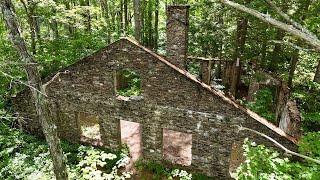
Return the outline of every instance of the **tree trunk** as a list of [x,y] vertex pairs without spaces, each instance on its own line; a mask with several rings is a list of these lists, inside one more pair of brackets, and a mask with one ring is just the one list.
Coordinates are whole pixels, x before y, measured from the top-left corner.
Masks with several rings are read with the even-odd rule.
[[[247,31],[248,23],[248,19],[245,17],[240,17],[239,22],[238,20],[236,39],[236,45],[233,57],[233,72],[231,86],[230,91],[232,95],[236,98],[237,94],[237,90],[239,85],[240,80],[241,64],[241,54],[243,53],[245,45]],[[246,3],[249,3],[249,1],[246,1]]]
[[318,65],[315,73],[314,80],[312,81],[319,83],[320,83],[320,62],[319,60]]
[[[278,66],[281,61],[280,58],[281,60],[282,49],[281,44],[277,43],[274,46],[274,48],[272,54],[272,58],[270,63],[269,66],[268,65],[270,71],[273,72],[277,70],[278,68]],[[280,29],[277,29],[277,31],[276,35],[275,40],[279,41],[283,41],[282,40],[284,36],[284,32]]]
[[152,49],[153,44],[152,41],[152,1],[150,0],[148,2],[148,22],[147,20],[148,28],[148,38],[147,45],[149,49]]
[[124,23],[125,27],[124,25],[125,33],[126,34],[128,34],[128,20],[129,22],[128,17],[128,0],[124,0]]
[[261,61],[260,65],[261,64],[263,68],[266,68],[267,64],[266,60],[267,52],[267,39],[268,41],[267,34],[267,26],[264,26],[264,28],[263,33],[264,31],[262,44],[261,51]]
[[60,39],[59,38],[58,24],[56,20],[54,18],[51,23],[52,28],[55,41],[56,40]]
[[[223,55],[224,39],[225,39],[223,35],[219,40],[219,46],[218,59],[220,59],[221,60]],[[224,9],[224,5],[222,5],[222,10],[223,8],[222,12],[221,10],[218,17],[218,21],[222,28],[224,28]],[[221,79],[222,77],[222,72],[221,61],[219,61],[217,65],[217,69],[215,77],[217,79]]]
[[50,113],[49,104],[47,98],[45,94],[45,88],[41,82],[41,77],[37,68],[37,64],[29,64],[31,63],[36,63],[27,50],[26,44],[20,32],[20,27],[17,20],[16,16],[13,10],[13,5],[11,0],[2,0],[1,6],[3,18],[6,24],[7,30],[10,37],[21,59],[25,63],[24,67],[27,73],[28,81],[30,85],[36,89],[30,88],[32,93],[32,97],[35,104],[37,115],[43,130],[43,132],[49,145],[50,154],[51,154],[53,162],[54,172],[57,180],[63,180],[68,179],[67,169],[65,164],[59,138],[57,134],[57,130],[52,118],[52,114]]
[[[68,31],[70,35],[73,35],[74,31],[72,25],[68,24],[67,27]],[[70,1],[65,1],[66,9],[69,10],[71,9],[69,2]]]
[[[291,62],[290,67],[288,82],[288,86],[291,93],[291,89],[293,85],[292,81],[293,81],[294,74],[297,64],[299,60],[299,51],[297,48],[294,52]],[[311,2],[310,0],[306,0],[305,3],[302,8],[302,13],[303,15],[301,20],[303,21],[307,18],[308,10],[309,7]],[[297,43],[298,46],[302,44],[303,43],[299,40]]]
[[110,23],[109,12],[110,14],[109,9],[109,5],[108,0],[101,0],[102,12],[103,12],[102,14],[105,19],[106,23],[107,23],[107,27],[106,28],[107,34],[106,43],[109,44],[110,44],[111,40],[111,25],[113,22],[112,20]]
[[[111,18],[111,22],[113,22],[109,24],[109,27],[113,27],[111,28],[110,29],[111,32],[117,31],[120,32],[118,31],[119,27],[117,22],[117,14],[115,12],[115,5],[114,1],[109,1],[110,5],[108,9],[109,13],[109,17]],[[110,25],[113,24],[113,26]],[[111,8],[112,7],[114,8]]]
[[123,0],[120,0],[120,9],[119,16],[120,30],[120,35],[122,36],[124,32],[123,25]]
[[[91,20],[90,11],[89,9],[85,9],[85,11],[83,11],[82,15],[85,20],[84,21],[86,28],[86,32],[91,33]],[[85,6],[89,7],[90,3],[90,1],[88,0],[80,0],[80,6]]]
[[158,38],[159,36],[158,29],[159,13],[159,0],[156,0],[155,3],[155,19],[154,23],[155,23],[154,27],[155,25],[154,30],[154,44],[153,48],[156,52],[158,48]]
[[[92,29],[91,31],[92,27],[91,22],[92,18],[90,13],[90,9],[88,9],[86,13],[87,15],[87,33],[88,31],[91,35],[92,31]],[[90,0],[87,0],[86,3],[87,6],[90,7]]]
[[34,10],[34,6],[29,6],[28,1],[26,3],[24,0],[20,0],[25,10],[27,16],[27,20],[29,24],[29,31],[31,39],[31,42],[32,54],[36,54],[36,32],[35,25]]
[[296,67],[299,57],[299,50],[294,50],[294,51],[293,55],[291,59],[290,68],[288,80],[288,85],[290,92],[293,85],[292,83],[294,75],[294,74]]
[[40,24],[40,18],[41,17],[37,16],[32,17],[34,18],[34,24],[35,28],[34,26],[35,30],[36,36],[38,43],[39,44],[41,44],[41,36],[40,31],[41,33],[40,29],[41,25]]
[[29,19],[30,32],[31,40],[31,42],[32,54],[36,54],[36,38],[35,40],[36,34],[35,32],[33,19],[32,17],[27,19]]
[[132,1],[134,2],[134,12],[135,28],[135,39],[139,41],[141,40],[141,24],[140,9],[140,0],[136,0]]
[[145,19],[146,15],[145,17],[146,9],[145,11],[146,7],[146,0],[142,0],[142,3],[140,8],[141,12],[140,10],[141,14],[141,31],[142,29],[141,36],[141,40],[144,45],[146,45],[146,32]]

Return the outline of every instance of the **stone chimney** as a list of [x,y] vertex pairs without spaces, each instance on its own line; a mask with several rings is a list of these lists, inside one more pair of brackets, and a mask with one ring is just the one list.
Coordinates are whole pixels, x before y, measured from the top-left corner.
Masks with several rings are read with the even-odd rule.
[[166,29],[167,37],[167,59],[173,64],[182,69],[186,69],[187,50],[188,48],[188,31],[189,19],[188,21],[189,15],[189,7],[191,6],[185,5],[173,5],[167,7],[167,25]]

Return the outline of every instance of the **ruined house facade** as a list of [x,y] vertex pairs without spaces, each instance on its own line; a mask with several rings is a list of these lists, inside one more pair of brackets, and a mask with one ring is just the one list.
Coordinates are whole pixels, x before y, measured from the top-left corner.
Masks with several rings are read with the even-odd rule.
[[[183,62],[186,58],[187,38],[185,30],[187,25],[188,6],[168,6],[168,30],[174,35],[167,39],[170,41],[168,48],[171,53],[167,60],[139,44],[137,41],[127,38],[121,39],[70,66],[65,69],[69,73],[61,74],[47,86],[47,92],[50,102],[52,115],[56,120],[59,136],[72,142],[80,142],[82,134],[81,127],[81,120],[83,116],[96,118],[100,131],[102,146],[111,149],[118,149],[121,145],[121,135],[120,120],[141,123],[142,156],[144,160],[177,167],[195,172],[203,173],[209,176],[221,179],[230,178],[229,169],[232,146],[241,145],[246,136],[256,142],[272,146],[274,145],[262,137],[246,132],[237,133],[237,128],[233,125],[240,125],[254,129],[268,135],[291,149],[295,149],[295,139],[288,135],[278,128],[256,114],[242,107],[207,85],[199,81],[192,75],[183,69]],[[182,165],[174,164],[165,160],[163,152],[163,132],[168,130],[188,134],[192,139],[190,163]],[[34,133],[41,133],[41,127],[35,115],[34,105],[30,102],[30,92],[26,90],[19,94],[15,101],[16,110],[20,117],[24,117],[22,124],[24,128]],[[141,95],[137,97],[123,97],[118,95],[117,84],[117,73],[124,70],[129,70],[139,73],[141,78]],[[180,57],[172,61],[176,56]]]

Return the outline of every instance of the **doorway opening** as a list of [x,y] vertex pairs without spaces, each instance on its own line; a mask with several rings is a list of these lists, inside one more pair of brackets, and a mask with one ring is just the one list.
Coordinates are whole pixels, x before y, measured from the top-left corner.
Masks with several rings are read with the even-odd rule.
[[121,138],[121,142],[122,144],[126,144],[128,146],[131,157],[131,161],[130,162],[127,166],[126,169],[129,170],[133,167],[135,162],[142,157],[142,125],[139,123],[122,120],[120,120]]

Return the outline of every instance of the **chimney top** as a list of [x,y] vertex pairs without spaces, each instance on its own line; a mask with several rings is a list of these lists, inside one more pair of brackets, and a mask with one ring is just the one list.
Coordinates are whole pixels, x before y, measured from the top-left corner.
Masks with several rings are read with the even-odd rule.
[[188,42],[188,30],[189,5],[171,5],[167,7],[167,28],[166,26],[167,41],[166,46],[167,44],[167,57],[170,62],[178,67],[182,69],[185,69],[186,64],[185,64],[187,56]]

